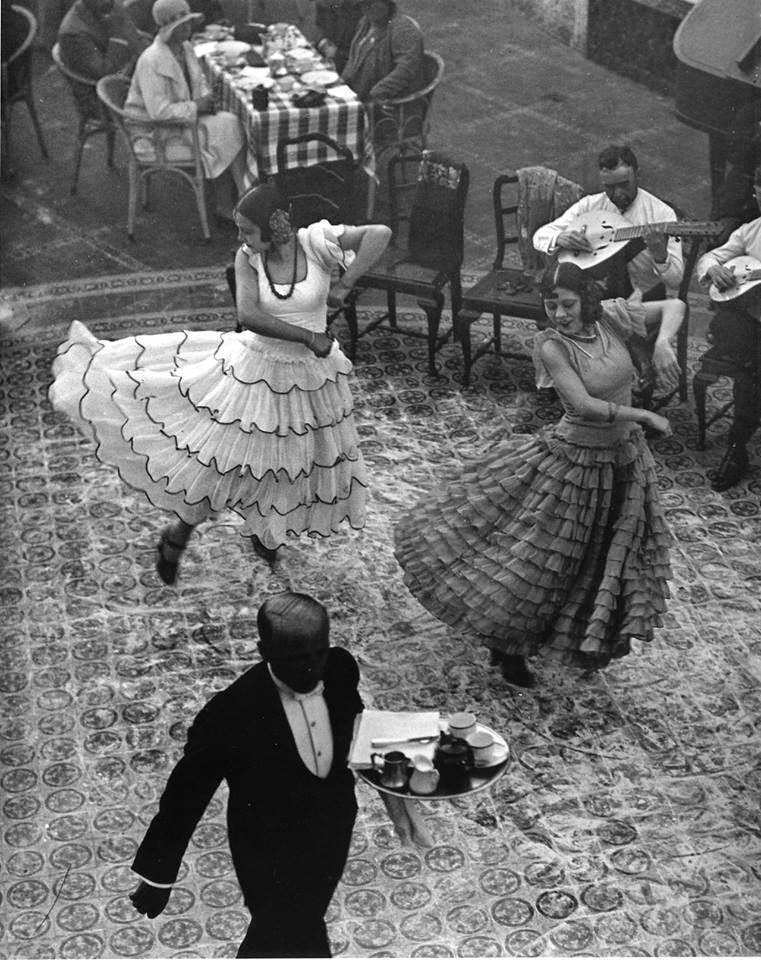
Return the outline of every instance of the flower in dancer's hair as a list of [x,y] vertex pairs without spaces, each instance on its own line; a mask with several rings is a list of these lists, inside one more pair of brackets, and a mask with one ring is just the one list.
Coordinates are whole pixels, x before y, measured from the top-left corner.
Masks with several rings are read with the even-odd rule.
[[273,243],[278,244],[282,244],[288,241],[292,234],[292,229],[290,217],[286,210],[278,208],[273,211],[269,218],[269,225]]

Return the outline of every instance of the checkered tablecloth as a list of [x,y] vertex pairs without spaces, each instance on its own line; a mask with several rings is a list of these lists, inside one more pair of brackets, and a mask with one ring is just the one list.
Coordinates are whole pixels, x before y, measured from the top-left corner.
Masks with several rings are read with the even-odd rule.
[[[265,110],[255,110],[251,104],[250,91],[237,88],[233,75],[210,57],[200,57],[201,62],[206,73],[217,106],[238,116],[245,130],[249,147],[248,158],[249,176],[252,184],[277,171],[276,153],[278,141],[311,132],[320,132],[330,137],[340,145],[347,147],[371,173],[373,168],[371,140],[364,105],[356,98],[337,100],[328,95],[323,106],[306,109],[295,107],[291,101],[291,92],[283,92],[276,86],[269,90],[269,107]],[[326,146],[318,141],[289,148],[286,157],[287,168],[311,165],[334,158]]]

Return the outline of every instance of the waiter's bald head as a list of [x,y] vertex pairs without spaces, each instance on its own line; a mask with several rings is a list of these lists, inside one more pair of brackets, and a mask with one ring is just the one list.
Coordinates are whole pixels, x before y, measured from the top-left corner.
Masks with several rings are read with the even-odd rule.
[[318,601],[306,594],[286,591],[267,598],[259,609],[257,617],[257,625],[260,638],[260,648],[264,659],[270,659],[269,654],[276,654],[283,649],[283,645],[327,645],[329,641],[329,619],[325,607]]

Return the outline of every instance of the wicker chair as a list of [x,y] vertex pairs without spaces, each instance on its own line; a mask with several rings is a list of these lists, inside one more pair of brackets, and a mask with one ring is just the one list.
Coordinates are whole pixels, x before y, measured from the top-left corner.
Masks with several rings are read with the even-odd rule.
[[[148,188],[150,179],[156,174],[165,173],[179,176],[189,184],[193,191],[197,206],[203,234],[206,240],[210,240],[204,190],[204,171],[201,158],[198,123],[191,124],[168,121],[153,121],[133,118],[123,109],[129,89],[129,79],[117,74],[106,76],[97,82],[97,94],[123,135],[129,150],[129,163],[128,236],[133,240],[138,194],[145,209],[148,205]],[[173,159],[168,155],[172,140],[172,134],[178,135],[190,130],[192,136],[192,156],[188,159]],[[130,120],[140,126],[130,126]],[[139,140],[140,150],[136,149]]]
[[70,191],[73,196],[77,193],[79,176],[85,144],[93,136],[103,134],[106,138],[107,147],[106,160],[109,168],[113,168],[116,129],[108,114],[98,100],[96,92],[96,81],[74,71],[63,62],[58,43],[52,47],[51,56],[56,66],[68,83],[74,101],[78,116],[77,146],[74,165],[74,171]]
[[427,148],[428,133],[430,128],[430,115],[433,95],[443,76],[444,62],[439,54],[428,51],[423,54],[423,70],[426,82],[423,88],[407,96],[384,100],[370,101],[367,105],[372,138],[378,154],[391,150],[396,154],[418,153]]
[[37,21],[33,14],[23,6],[12,4],[11,9],[14,16],[20,20],[19,33],[26,33],[21,43],[2,64],[2,162],[3,170],[7,169],[7,163],[10,149],[11,119],[12,105],[21,102],[25,103],[34,127],[42,155],[47,160],[49,156],[39,119],[36,111],[32,86],[32,45],[37,33]]

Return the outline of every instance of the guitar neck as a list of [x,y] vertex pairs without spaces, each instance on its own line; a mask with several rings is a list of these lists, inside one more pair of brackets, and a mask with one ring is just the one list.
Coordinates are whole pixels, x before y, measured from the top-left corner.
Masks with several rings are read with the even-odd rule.
[[698,235],[709,237],[718,236],[724,228],[716,222],[687,222],[669,221],[642,225],[635,225],[615,229],[613,241],[626,241],[644,237],[646,233],[651,231],[663,233],[671,236],[688,237]]

